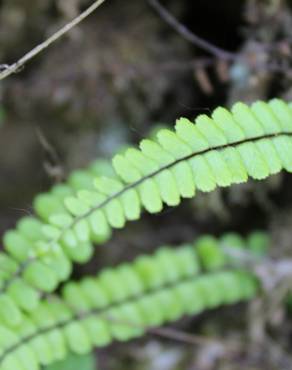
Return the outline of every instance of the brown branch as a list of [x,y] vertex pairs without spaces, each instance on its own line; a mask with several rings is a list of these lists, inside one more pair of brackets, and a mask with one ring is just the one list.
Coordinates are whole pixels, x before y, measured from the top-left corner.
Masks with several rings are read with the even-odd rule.
[[24,65],[50,46],[75,27],[79,24],[105,2],[105,0],[97,0],[81,14],[63,27],[55,33],[42,43],[35,47],[16,62],[11,65],[7,65],[3,64],[2,66],[3,70],[0,74],[0,81],[6,78],[12,74],[15,73],[24,67]]
[[206,51],[216,57],[216,58],[231,61],[237,59],[236,54],[225,50],[214,45],[198,36],[192,32],[185,26],[178,21],[171,13],[160,4],[158,0],[148,0],[149,5],[160,15],[160,17],[182,36],[182,37],[196,46]]

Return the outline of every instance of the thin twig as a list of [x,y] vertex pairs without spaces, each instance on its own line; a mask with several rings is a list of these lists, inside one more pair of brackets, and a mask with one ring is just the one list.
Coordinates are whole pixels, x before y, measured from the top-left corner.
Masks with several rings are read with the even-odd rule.
[[153,9],[159,14],[162,19],[166,22],[174,29],[184,38],[196,46],[208,52],[216,57],[216,58],[230,61],[237,59],[237,57],[234,53],[230,52],[218,47],[203,39],[196,35],[192,32],[185,26],[178,21],[173,15],[160,4],[158,0],[148,0],[148,2]]
[[[208,345],[216,343],[220,342],[213,338],[209,338],[196,335],[190,334],[189,333],[168,327],[151,327],[146,329],[146,331],[150,334],[172,340],[190,345]],[[129,322],[128,325],[130,325]]]
[[63,36],[80,23],[91,14],[100,6],[106,1],[104,0],[96,0],[93,4],[77,17],[63,27],[55,33],[42,43],[37,46],[26,54],[20,59],[16,62],[11,65],[6,66],[4,70],[0,74],[0,81],[6,78],[12,74],[18,71],[28,62]]

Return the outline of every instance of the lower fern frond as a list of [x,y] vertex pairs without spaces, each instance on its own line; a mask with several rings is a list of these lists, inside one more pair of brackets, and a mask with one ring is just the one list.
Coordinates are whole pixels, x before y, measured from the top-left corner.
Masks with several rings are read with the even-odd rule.
[[225,251],[229,248],[235,248],[244,251],[255,258],[265,253],[267,242],[265,235],[257,233],[244,240],[237,235],[229,234],[217,240],[209,236],[202,237],[192,245],[185,245],[179,248],[162,247],[152,256],[140,256],[132,263],[125,263],[115,268],[106,268],[95,278],[86,278],[79,282],[68,282],[63,289],[61,298],[54,296],[44,299],[36,309],[25,315],[18,326],[11,328],[0,325],[0,370],[37,370],[42,366],[63,359],[69,351],[82,354],[91,351],[93,347],[106,346],[114,340],[126,341],[146,333],[148,328],[159,326],[176,320],[185,315],[198,314],[204,310],[251,299],[258,293],[259,284],[255,276],[242,268],[240,260]]

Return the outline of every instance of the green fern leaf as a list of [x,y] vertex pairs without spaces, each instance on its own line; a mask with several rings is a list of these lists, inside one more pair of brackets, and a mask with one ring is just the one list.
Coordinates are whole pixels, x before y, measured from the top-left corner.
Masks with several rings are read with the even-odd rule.
[[251,299],[258,293],[259,283],[253,274],[244,270],[244,266],[240,266],[240,259],[236,262],[237,267],[231,267],[229,256],[222,245],[238,249],[255,257],[266,249],[267,239],[265,235],[257,233],[244,240],[237,235],[230,234],[218,240],[208,236],[201,237],[193,244],[187,244],[175,249],[164,246],[157,251],[154,256],[141,256],[131,263],[125,263],[115,268],[107,268],[96,277],[86,278],[79,282],[68,282],[62,290],[62,297],[52,296],[44,299],[30,314],[25,314],[19,325],[11,327],[2,322],[0,326],[0,370],[8,370],[38,369],[43,366],[62,360],[71,352],[79,355],[88,353],[96,346],[101,347],[107,345],[114,340],[125,341],[142,335],[151,327],[174,321],[187,314],[198,314],[204,310]]
[[[102,243],[110,237],[112,228],[123,228],[127,220],[135,220],[139,218],[143,208],[152,213],[160,212],[165,205],[174,206],[179,204],[182,198],[192,198],[198,191],[209,192],[219,186],[224,187],[245,182],[249,179],[261,180],[282,170],[292,172],[292,105],[278,99],[267,102],[257,102],[249,106],[242,103],[235,104],[230,112],[223,108],[217,108],[210,117],[201,114],[193,123],[184,118],[177,121],[174,131],[163,129],[158,131],[156,140],[147,139],[142,141],[139,148],[131,148],[115,156],[111,164],[98,167],[97,162],[87,170],[77,172],[71,176],[66,184],[56,186],[48,193],[39,195],[33,203],[38,217],[26,217],[26,222],[20,221],[15,230],[7,233],[4,238],[4,246],[7,253],[5,264],[0,261],[0,296],[6,297],[8,288],[19,277],[24,280],[24,286],[31,297],[31,306],[38,295],[38,291],[47,292],[54,290],[58,284],[70,275],[72,262],[83,263],[91,258],[93,251],[93,243]],[[16,302],[15,290],[9,296],[8,302],[14,302],[17,309],[21,299]],[[31,289],[35,289],[33,295]]]

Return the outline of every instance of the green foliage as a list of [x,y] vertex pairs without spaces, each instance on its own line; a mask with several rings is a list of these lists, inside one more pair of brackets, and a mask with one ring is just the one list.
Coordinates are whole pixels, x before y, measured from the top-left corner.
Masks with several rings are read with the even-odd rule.
[[217,186],[226,186],[247,181],[249,177],[255,179],[262,179],[283,169],[292,171],[292,107],[280,100],[273,100],[267,103],[257,102],[250,107],[240,103],[235,104],[230,112],[223,108],[217,108],[213,113],[211,118],[205,115],[198,116],[194,124],[184,118],[177,121],[175,132],[163,129],[157,133],[157,140],[143,140],[140,144],[140,149],[131,148],[113,158],[113,164],[116,174],[110,165],[95,163],[88,170],[76,171],[69,179],[68,183],[56,186],[48,193],[37,196],[33,205],[39,218],[26,218],[20,221],[15,230],[7,233],[4,238],[4,244],[7,254],[2,256],[6,269],[2,273],[2,285],[9,281],[9,291],[4,303],[12,307],[11,297],[19,294],[10,293],[10,289],[15,290],[13,275],[22,275],[23,287],[32,298],[29,302],[15,302],[23,309],[33,308],[37,302],[37,290],[48,292],[53,291],[59,283],[69,277],[71,270],[71,261],[81,263],[88,261],[93,253],[93,244],[102,243],[110,237],[112,228],[122,228],[127,220],[135,220],[139,218],[143,207],[152,213],[161,211],[164,203],[170,206],[177,206],[183,198],[194,197],[196,190],[211,191]]
[[65,360],[59,362],[49,366],[44,369],[46,370],[96,370],[95,358],[92,354],[82,355],[77,355],[71,354],[67,356]]
[[203,236],[194,243],[176,249],[164,246],[152,256],[139,256],[133,263],[124,263],[114,268],[106,268],[96,277],[88,277],[78,282],[69,282],[63,287],[61,297],[51,296],[46,298],[29,314],[24,314],[20,324],[12,329],[4,326],[0,326],[0,370],[39,369],[39,365],[47,365],[55,361],[59,361],[66,357],[69,351],[78,354],[85,354],[91,351],[93,347],[104,347],[114,340],[127,341],[142,335],[150,328],[174,321],[185,315],[196,314],[226,304],[231,304],[251,299],[257,294],[259,286],[257,279],[242,266],[232,267],[225,247],[227,239],[230,248],[234,248],[233,241],[237,242],[235,247],[251,256],[255,256],[253,249],[256,243],[259,248],[266,247],[262,242],[263,238],[258,242],[253,236],[244,241],[238,235],[230,234],[218,240],[210,236]]
[[[43,299],[44,293],[51,293],[62,283],[69,279],[73,262],[84,263],[91,258],[94,244],[102,244],[111,237],[112,228],[123,228],[127,222],[139,219],[143,209],[151,213],[160,212],[164,206],[177,206],[183,198],[193,198],[197,191],[210,192],[218,186],[224,187],[245,182],[249,179],[261,180],[282,170],[292,172],[292,106],[277,98],[267,103],[257,102],[250,106],[240,103],[235,104],[230,112],[219,106],[210,117],[201,114],[193,123],[184,118],[177,121],[174,131],[162,129],[157,132],[156,139],[144,139],[138,148],[130,148],[116,155],[111,163],[97,161],[85,170],[75,171],[65,184],[55,186],[47,193],[38,195],[34,202],[35,216],[25,217],[18,222],[15,229],[7,232],[3,238],[5,251],[0,253],[0,353],[2,353],[0,370],[38,370],[38,364],[45,365],[64,358],[69,350],[78,353],[87,353],[93,347],[107,344],[114,339],[125,340],[143,334],[148,327],[175,320],[185,314],[198,313],[205,309],[250,298],[256,294],[258,285],[253,276],[242,270],[235,256],[225,254],[225,248],[242,248],[242,241],[237,235],[228,235],[219,242],[225,247],[218,250],[216,240],[208,236],[199,240],[195,250],[190,246],[174,251],[164,248],[153,257],[141,257],[133,264],[103,271],[97,279],[89,278],[80,283],[68,282],[63,291],[63,298],[56,296]],[[255,257],[262,258],[267,243],[266,237],[261,234],[253,234],[246,243]],[[134,321],[135,326],[117,322],[130,319]],[[234,267],[226,270],[226,264]]]

